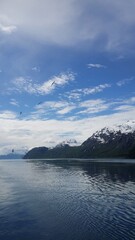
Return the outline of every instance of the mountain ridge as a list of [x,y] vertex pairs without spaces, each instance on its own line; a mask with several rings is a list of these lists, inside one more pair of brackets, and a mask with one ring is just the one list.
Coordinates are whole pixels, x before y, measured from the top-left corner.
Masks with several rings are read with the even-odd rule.
[[109,158],[117,158],[115,157],[122,158],[135,158],[135,121],[128,121],[124,124],[119,125],[115,125],[112,127],[105,127],[98,131],[97,131],[90,137],[80,145],[78,146],[71,146],[65,142],[56,146],[56,147],[50,149],[45,147],[39,147],[31,149],[24,157],[25,159],[34,158]]

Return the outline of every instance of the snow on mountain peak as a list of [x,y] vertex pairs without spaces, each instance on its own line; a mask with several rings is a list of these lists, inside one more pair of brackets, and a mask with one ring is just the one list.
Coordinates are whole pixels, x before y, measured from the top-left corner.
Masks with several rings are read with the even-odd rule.
[[112,126],[106,127],[105,127],[99,131],[96,131],[92,136],[93,139],[95,139],[101,143],[106,143],[107,141],[107,136],[109,136],[111,134],[116,135],[122,133],[126,134],[131,133],[135,131],[135,120],[128,120],[127,122],[123,124],[123,123],[118,125],[118,123],[116,126],[116,124]]
[[72,146],[77,146],[78,144],[78,142],[74,139],[66,139],[66,140],[56,145],[56,147],[63,147],[67,145]]
[[114,132],[119,131],[122,133],[126,133],[124,134],[129,133],[135,131],[135,120],[131,120],[133,121],[129,120],[125,123],[120,125],[116,125],[114,126],[113,131],[116,131]]

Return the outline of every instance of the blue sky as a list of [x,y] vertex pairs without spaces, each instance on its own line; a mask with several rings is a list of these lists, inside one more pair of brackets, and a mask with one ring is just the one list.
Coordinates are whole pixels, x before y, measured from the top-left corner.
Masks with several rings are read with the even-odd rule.
[[30,0],[1,0],[0,3],[0,129],[1,133],[0,146],[0,154],[9,153],[14,148],[16,152],[22,151],[23,152],[35,146],[45,146],[49,147],[54,146],[60,142],[71,139],[76,139],[79,145],[93,133],[97,130],[105,126],[122,123],[128,120],[134,119],[135,113],[135,45],[134,41],[135,37],[135,1],[131,0],[121,0],[117,1],[105,0]]

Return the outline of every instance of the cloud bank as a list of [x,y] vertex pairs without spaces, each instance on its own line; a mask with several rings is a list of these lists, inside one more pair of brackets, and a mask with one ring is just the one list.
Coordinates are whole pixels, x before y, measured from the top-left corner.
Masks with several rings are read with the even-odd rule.
[[[106,126],[111,126],[114,124],[121,124],[128,120],[134,120],[135,112],[135,108],[128,104],[127,107],[119,107],[116,112],[111,113],[110,115],[106,114],[97,116],[90,117],[86,117],[82,119],[77,120],[71,120],[67,119],[63,120],[49,119],[32,119],[28,120],[24,119],[18,119],[15,114],[16,113],[6,111],[1,113],[0,114],[1,137],[0,142],[0,154],[12,152],[11,151],[14,147],[15,151],[21,148],[29,149],[38,146],[46,146],[51,147],[68,138],[73,138],[77,140],[77,142],[82,142],[92,135],[96,131]],[[95,104],[99,108],[99,112],[101,106],[106,104],[100,100],[97,100],[97,102],[85,102],[82,107],[91,108],[95,109]]]
[[[35,39],[40,42],[47,43],[56,44],[64,46],[70,46],[82,43],[86,43],[91,47],[94,43],[95,49],[100,48],[109,51],[127,51],[134,47],[135,27],[135,16],[134,12],[135,6],[135,1],[131,0],[113,0],[115,1],[109,0],[87,0],[83,1],[73,0],[28,0],[19,1],[17,0],[5,0],[0,2],[0,30],[9,34],[17,29],[17,34],[27,36],[32,39]],[[8,24],[6,23],[8,18]]]

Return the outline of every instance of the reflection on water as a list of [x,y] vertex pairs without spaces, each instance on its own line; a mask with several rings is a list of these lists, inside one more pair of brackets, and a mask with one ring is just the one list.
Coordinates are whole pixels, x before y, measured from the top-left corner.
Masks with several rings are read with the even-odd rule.
[[125,160],[125,162],[114,161],[96,161],[72,160],[58,160],[4,161],[0,161],[0,240],[38,240],[36,239],[55,240],[104,240],[135,240],[135,161],[130,162]]

